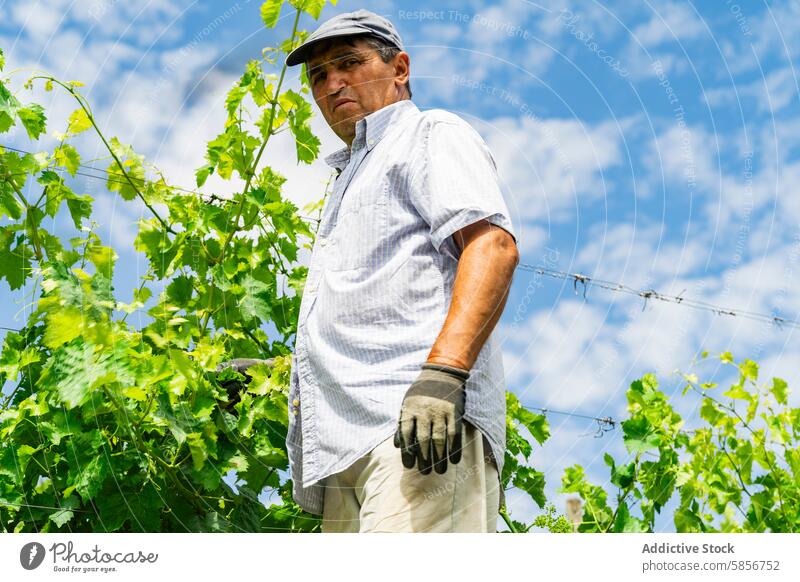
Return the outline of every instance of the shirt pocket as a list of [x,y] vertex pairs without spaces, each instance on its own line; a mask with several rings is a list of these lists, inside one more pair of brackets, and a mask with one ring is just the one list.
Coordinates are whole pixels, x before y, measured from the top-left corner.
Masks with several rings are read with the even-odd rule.
[[385,183],[353,188],[353,185],[345,192],[331,237],[333,247],[330,251],[325,267],[333,271],[342,271],[372,267],[376,268],[388,261],[390,249],[387,227],[387,187]]

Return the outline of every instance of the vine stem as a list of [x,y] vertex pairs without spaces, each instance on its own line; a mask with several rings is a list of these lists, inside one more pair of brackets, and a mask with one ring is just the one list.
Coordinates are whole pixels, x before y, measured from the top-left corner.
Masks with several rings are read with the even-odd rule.
[[[38,207],[42,200],[46,198],[47,193],[49,186],[45,186],[42,191],[42,193],[35,203],[34,206]],[[55,164],[55,159],[58,155],[58,154],[63,148],[65,141],[61,140],[58,145],[54,151],[54,166]],[[69,124],[68,122],[66,131],[69,132]]]
[[[283,81],[288,66],[284,63],[276,89],[275,94],[271,102],[271,108],[267,134],[264,139],[254,160],[251,170],[247,172],[247,178],[240,202],[237,207],[235,219],[232,221],[233,227],[226,237],[222,245],[218,262],[222,261],[224,257],[226,249],[236,232],[238,232],[237,225],[242,215],[247,193],[250,191],[252,180],[259,162],[268,143],[270,138],[274,133],[272,127]],[[301,10],[297,9],[290,39],[293,45],[296,36]]]
[[245,327],[241,328],[247,336],[260,348],[264,355],[268,355],[268,350],[266,346],[258,339],[252,331]]
[[[151,266],[146,273],[140,284],[138,288],[138,293],[141,293],[144,288],[147,281],[148,281],[147,277],[149,277],[154,273]],[[127,316],[131,314],[126,312],[122,318],[121,318],[120,322],[123,323],[127,320]]]
[[509,516],[505,507],[503,507],[499,512],[500,515],[509,529],[511,533],[519,533]]
[[726,447],[725,447],[722,435],[718,435],[718,441],[721,449],[725,454],[732,466],[739,480],[741,486],[744,492],[750,497],[752,497],[752,495],[745,485],[741,472],[739,467],[729,453]]
[[[634,476],[630,485],[623,491],[621,496],[618,492],[617,499],[618,499],[617,506],[612,515],[609,523],[603,532],[606,533],[614,526],[621,504],[626,501],[631,492],[636,490],[635,487],[636,479],[639,473],[639,465],[642,453],[640,452],[635,455],[634,462]],[[597,520],[595,516],[595,520],[597,524]]]
[[[723,445],[722,450],[728,458],[731,463],[736,474],[739,478],[739,482],[744,490],[748,497],[753,497],[750,493],[745,486],[738,468],[731,457],[728,452]],[[742,515],[742,520],[743,518],[746,523],[747,519],[747,515],[740,505],[734,501],[730,501],[737,508]]]
[[125,170],[122,163],[114,151],[97,125],[90,108],[84,98],[71,87],[51,76],[42,75],[31,77],[31,80],[36,79],[44,79],[55,83],[62,87],[74,97],[86,115],[93,127],[119,168],[122,174],[141,200],[166,231],[172,234],[177,234],[171,227],[158,213],[146,199],[140,190]]
[[624,495],[620,496],[618,494],[617,505],[614,511],[608,524],[602,533],[608,533],[610,529],[614,526],[619,509],[622,503],[626,502],[629,493],[625,490]]
[[210,285],[208,306],[203,316],[201,327],[202,334],[205,334],[212,315],[216,311],[211,309],[211,306],[213,303],[216,286],[214,283],[212,278]]
[[599,530],[600,526],[600,522],[597,517],[595,513],[594,508],[591,502],[588,497],[584,498],[585,504],[586,502],[586,507],[591,514],[595,524]]
[[[288,278],[290,276],[283,261],[279,250],[275,247],[275,243],[271,240],[270,235],[264,228],[264,223],[259,223],[258,227],[265,236],[269,243],[271,248],[275,251],[277,260],[280,268],[280,272]],[[278,232],[276,228],[271,223],[267,222],[272,228],[276,236],[276,241],[278,236]],[[271,216],[265,216],[266,219],[271,220]]]
[[25,198],[17,184],[7,174],[6,179],[25,207],[26,211],[26,221],[30,223],[30,230],[31,234],[30,241],[33,245],[36,258],[41,263],[43,256],[41,248],[41,243],[39,239],[37,230],[34,226],[30,213],[31,206]]
[[[221,246],[219,257],[211,257],[213,261],[218,264],[223,261],[227,247],[238,230],[238,224],[242,215],[247,194],[250,190],[252,182],[256,169],[270,138],[274,134],[272,126],[280,92],[287,68],[286,64],[284,63],[273,99],[270,102],[271,108],[267,134],[254,160],[252,167],[247,173],[247,178],[235,215],[230,232],[226,236]],[[202,322],[202,329],[205,333],[212,314],[211,305],[213,301],[214,287],[213,282],[209,294],[209,303]],[[294,43],[297,32],[301,10],[297,9],[290,39]]]
[[180,480],[175,471],[177,466],[166,461],[159,455],[145,446],[138,429],[138,425],[132,424],[128,418],[127,412],[109,389],[104,386],[103,391],[114,406],[118,415],[123,416],[130,430],[129,434],[132,436],[136,448],[144,454],[150,464],[153,460],[164,468],[166,473],[176,486],[184,495],[189,503],[193,505],[202,515],[207,509],[197,502],[197,492],[192,492],[188,490]]

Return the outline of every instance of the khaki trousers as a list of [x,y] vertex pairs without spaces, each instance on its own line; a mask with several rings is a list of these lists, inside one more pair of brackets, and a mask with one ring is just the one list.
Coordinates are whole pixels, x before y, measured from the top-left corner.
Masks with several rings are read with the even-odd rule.
[[346,469],[325,479],[322,529],[324,533],[345,532],[496,532],[500,494],[497,467],[484,443],[483,435],[471,424],[464,421],[463,450],[461,460],[456,465],[448,463],[446,472],[440,475],[433,470],[427,475],[421,474],[417,467],[408,470],[402,465],[400,450],[394,447],[392,435]]

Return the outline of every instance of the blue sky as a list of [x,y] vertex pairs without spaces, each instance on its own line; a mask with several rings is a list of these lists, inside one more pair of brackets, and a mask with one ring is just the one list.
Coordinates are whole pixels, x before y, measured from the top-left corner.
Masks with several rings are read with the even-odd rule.
[[[791,189],[800,177],[800,122],[794,57],[800,48],[800,8],[793,2],[563,1],[440,2],[436,3],[378,1],[357,3],[341,0],[338,7],[326,7],[321,18],[364,7],[390,18],[398,28],[411,58],[413,101],[422,109],[443,108],[461,115],[481,133],[495,156],[524,262],[726,306],[797,320],[800,243],[800,196]],[[248,60],[283,37],[291,27],[286,10],[275,32],[263,29],[258,16],[259,2],[50,0],[0,2],[0,44],[7,56],[6,71],[29,66],[86,83],[85,91],[107,133],[135,146],[175,184],[193,187],[193,172],[202,162],[205,144],[224,124],[224,97]],[[798,386],[800,345],[791,329],[650,301],[589,287],[585,301],[569,282],[518,270],[499,329],[508,384],[525,404],[594,416],[624,417],[626,386],[647,371],[656,372],[668,393],[679,392],[675,369],[687,371],[694,355],[703,349],[757,359],[764,378],[777,375]],[[608,482],[602,453],[625,456],[619,429],[594,439],[595,422],[551,414],[552,439],[535,452],[534,465],[546,472],[548,495],[563,512],[565,497],[556,493],[564,468],[580,462],[597,484]],[[135,222],[144,210],[108,197],[100,184],[88,179],[81,188],[97,197],[99,233],[120,251],[116,286],[124,299],[145,264],[132,250]],[[296,166],[292,142],[280,139],[264,160],[288,176],[286,192],[300,207],[320,197],[330,170],[321,159],[311,166]],[[35,90],[32,97],[47,107],[51,130],[62,130],[74,105],[62,95]],[[26,311],[24,293],[1,289],[0,326],[17,327]],[[313,123],[326,154],[342,146],[319,115]],[[526,520],[536,513],[534,505],[516,492],[508,492],[513,515]],[[713,360],[694,369],[702,378],[725,382],[731,373]],[[88,134],[78,144],[85,160],[104,155],[100,144]],[[696,400],[676,399],[689,427],[697,425]],[[37,148],[18,133],[2,138],[16,147]],[[675,530],[669,516],[659,519],[659,531]],[[236,185],[210,181],[208,188],[229,191]],[[55,232],[67,226],[60,216],[51,225]],[[16,89],[29,75],[15,72]]]

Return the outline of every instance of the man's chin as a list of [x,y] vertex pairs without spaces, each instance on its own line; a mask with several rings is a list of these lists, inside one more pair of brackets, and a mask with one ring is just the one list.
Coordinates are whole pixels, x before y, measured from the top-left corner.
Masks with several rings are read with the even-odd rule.
[[334,114],[331,126],[337,133],[341,133],[342,130],[347,130],[352,132],[357,122],[365,116],[362,111],[356,114],[340,115]]
[[339,123],[344,123],[351,122],[354,124],[366,115],[361,108],[351,103],[346,103],[334,110],[333,115],[334,119]]

